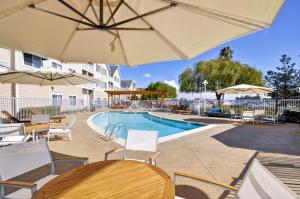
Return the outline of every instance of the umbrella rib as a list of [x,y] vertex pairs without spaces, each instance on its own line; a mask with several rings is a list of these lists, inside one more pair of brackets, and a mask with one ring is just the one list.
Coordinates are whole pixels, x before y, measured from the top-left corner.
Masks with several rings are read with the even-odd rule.
[[[84,15],[87,13],[84,13],[86,12],[82,13],[69,4],[67,3],[63,0],[58,0],[59,2],[68,8],[75,13],[83,18],[96,26],[97,26],[97,24],[89,18]],[[92,2],[89,2],[88,7],[89,8],[91,3]]]
[[57,73],[57,74],[61,76],[61,80],[62,79],[66,81],[70,84],[74,86],[77,84],[73,84],[70,80],[66,79],[70,77],[67,77],[67,78],[62,75]]
[[[20,74],[20,76],[14,77],[12,77],[8,79],[3,80],[0,82],[7,83],[7,81],[18,78],[28,75],[26,73],[24,74]],[[5,75],[4,73],[3,75]],[[15,73],[15,72],[14,71],[14,73]],[[12,74],[13,74],[13,73],[12,72]],[[17,73],[16,72],[16,74],[17,74]],[[1,75],[2,75],[2,74],[1,73]]]
[[[16,7],[10,9],[11,11],[7,13],[0,17],[0,21],[1,20],[14,14],[26,8],[31,5],[32,5],[32,2],[29,2],[27,3],[21,7],[16,6]],[[41,0],[37,1],[36,3],[34,3],[35,5],[43,2],[47,0]],[[5,10],[1,12],[0,15],[3,13],[5,13]]]
[[[220,18],[238,23],[240,23],[249,26],[255,27],[260,29],[266,27],[270,26],[270,24],[256,20],[256,22],[252,19],[228,13],[225,13],[218,10],[215,10],[204,7],[201,7],[197,6],[182,2],[176,1],[175,2],[176,4],[188,9],[192,10],[196,10],[201,13],[203,14],[207,14],[204,16],[213,16],[219,18]],[[174,2],[174,0],[157,0],[159,1],[167,3]]]
[[[77,30],[80,25],[80,23],[79,21],[77,25],[71,34],[63,48],[62,52],[60,54],[59,59],[62,60],[63,60],[63,56],[70,43],[74,36]],[[88,5],[83,14],[84,15],[86,14],[91,4],[92,0],[90,0]]]
[[89,23],[88,23],[84,21],[80,20],[64,15],[54,12],[40,8],[35,7],[33,4],[29,6],[30,9],[31,7],[31,9],[46,13],[59,17],[72,21],[76,22],[92,27],[97,27],[99,26]]
[[[189,56],[186,54],[181,50],[173,43],[169,40],[161,33],[155,28],[145,19],[142,16],[141,18],[142,20],[153,29],[162,40],[168,44],[171,48],[172,49],[183,59],[189,59]],[[137,15],[139,14],[129,5],[125,2],[124,3],[131,11]]]
[[[116,30],[117,35],[117,39],[118,37],[120,42],[121,48],[121,49],[123,53],[122,52],[125,61],[128,66],[129,64],[128,59],[126,54],[122,40],[118,30]],[[109,10],[112,16],[112,11],[109,3],[108,0],[106,0]],[[113,15],[112,20],[115,25],[115,20]]]

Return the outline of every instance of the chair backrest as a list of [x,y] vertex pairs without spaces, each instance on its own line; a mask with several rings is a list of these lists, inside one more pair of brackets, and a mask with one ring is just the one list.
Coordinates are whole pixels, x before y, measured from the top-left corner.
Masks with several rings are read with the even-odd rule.
[[74,125],[76,120],[76,117],[73,117],[71,120],[70,124],[69,125],[70,130]]
[[19,135],[25,135],[25,131],[24,124],[22,123],[13,123],[11,124],[0,124],[0,137],[12,136]]
[[0,180],[7,180],[17,176],[35,169],[48,164],[52,163],[52,159],[47,143],[45,139],[40,139],[35,142],[32,141],[19,144],[12,145],[0,148]]
[[7,111],[2,111],[2,112],[7,118],[13,122],[18,123],[16,122],[20,122],[20,120],[15,117]]
[[244,111],[242,114],[243,117],[254,117],[254,112],[252,111]]
[[254,110],[254,115],[264,115],[265,114],[265,110]]
[[235,111],[232,109],[229,110],[229,111],[231,115],[236,115]]
[[291,191],[280,181],[262,165],[257,161],[259,160],[254,159],[251,164],[244,178],[240,188],[236,196],[237,199],[293,199],[297,199],[296,194]]
[[50,116],[48,115],[32,115],[31,123],[34,124],[40,124],[49,123],[50,121]]
[[158,148],[158,132],[156,131],[135,130],[134,130],[129,130],[128,133],[125,145],[125,149],[131,150],[142,151],[156,152]]

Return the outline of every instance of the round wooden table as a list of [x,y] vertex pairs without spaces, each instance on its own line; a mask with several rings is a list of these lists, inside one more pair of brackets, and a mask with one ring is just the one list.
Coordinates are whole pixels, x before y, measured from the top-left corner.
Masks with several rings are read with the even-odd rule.
[[108,161],[103,161],[85,165],[79,167],[63,174],[57,177],[49,182],[33,195],[33,199],[64,199],[68,198],[73,199],[143,199],[174,199],[175,195],[175,189],[171,179],[164,171],[157,167],[144,163],[135,161],[123,160],[112,160]]

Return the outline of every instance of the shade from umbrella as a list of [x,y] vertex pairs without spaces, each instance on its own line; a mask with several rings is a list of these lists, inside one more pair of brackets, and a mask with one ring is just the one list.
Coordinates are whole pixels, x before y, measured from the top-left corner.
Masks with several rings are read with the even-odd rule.
[[222,89],[216,91],[219,93],[228,94],[265,94],[270,93],[274,90],[272,88],[262,87],[250,85],[244,84],[240,84],[242,85],[238,85]]
[[97,80],[94,78],[74,73],[50,72],[52,71],[16,71],[12,72],[0,73],[0,82],[3,83],[18,83],[25,84],[46,85],[80,85],[85,84],[96,83]]
[[67,62],[91,62],[98,63],[134,65],[160,61],[166,61],[192,58],[225,42],[270,26],[285,0],[177,0],[43,0],[0,0],[0,46],[30,52],[34,52]]

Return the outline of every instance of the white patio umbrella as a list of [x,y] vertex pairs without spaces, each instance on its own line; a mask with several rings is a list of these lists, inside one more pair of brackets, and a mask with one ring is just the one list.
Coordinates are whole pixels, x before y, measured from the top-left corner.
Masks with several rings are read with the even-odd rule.
[[228,94],[265,94],[270,93],[274,90],[272,88],[262,87],[252,85],[242,84],[240,85],[238,85],[222,89],[216,91],[219,93]]
[[50,86],[59,85],[79,85],[86,84],[95,83],[98,81],[94,78],[74,73],[53,72],[51,71],[14,71],[12,72],[0,73],[0,82],[3,83],[14,83],[29,84],[42,85],[40,86],[46,85]]
[[86,62],[134,65],[159,61],[189,59],[225,42],[270,26],[285,0],[177,0],[43,0],[0,0],[0,46],[15,49],[42,54],[66,62]]

